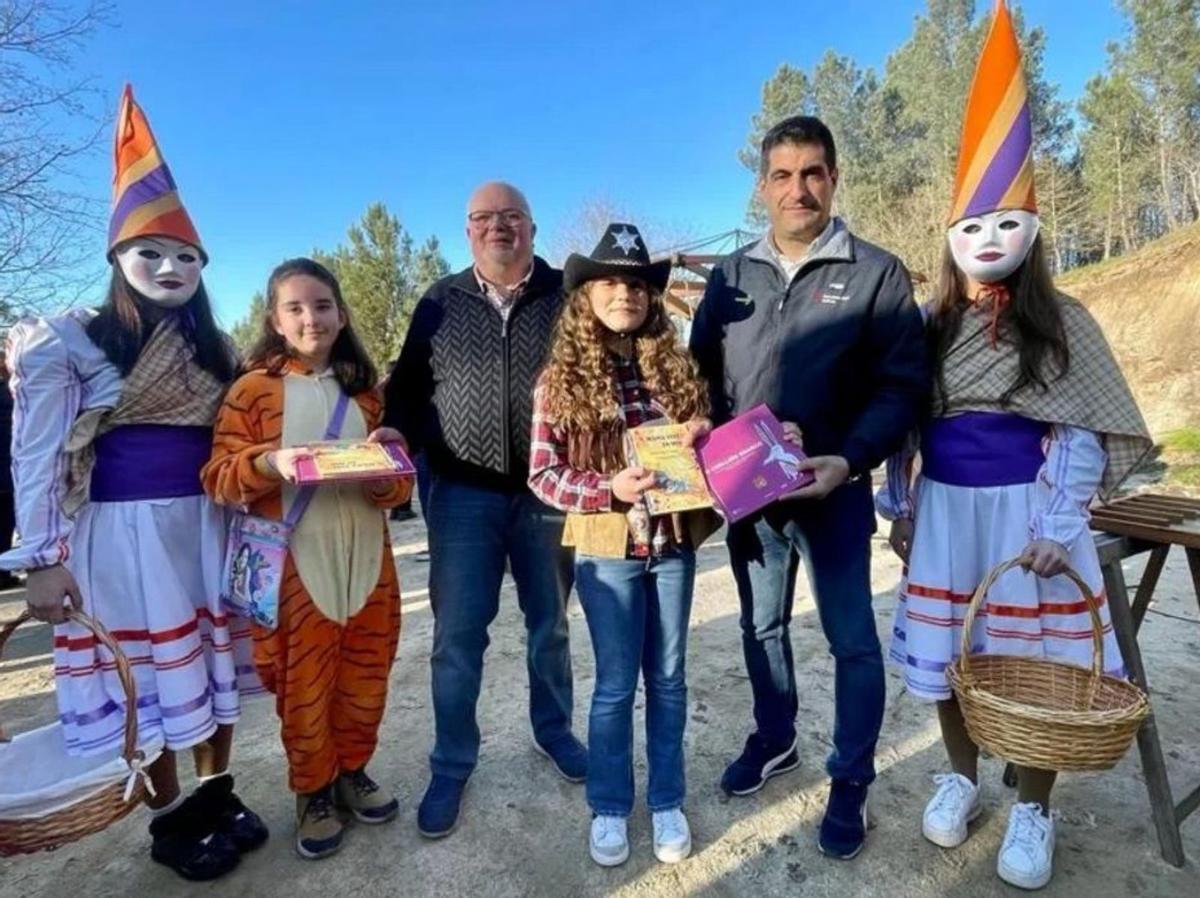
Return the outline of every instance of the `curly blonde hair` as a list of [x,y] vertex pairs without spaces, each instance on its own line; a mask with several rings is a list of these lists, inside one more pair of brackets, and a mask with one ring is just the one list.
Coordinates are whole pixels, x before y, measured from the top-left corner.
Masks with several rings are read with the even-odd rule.
[[[586,282],[569,293],[554,336],[549,359],[539,379],[539,388],[543,390],[555,424],[566,433],[570,463],[575,467],[611,473],[624,466],[623,445],[624,423],[614,381],[614,366],[605,340],[611,333],[594,314]],[[677,334],[666,313],[661,292],[651,289],[646,320],[631,336],[634,342],[634,357],[648,393],[675,423],[706,416],[710,410],[707,388],[690,353],[680,345]]]

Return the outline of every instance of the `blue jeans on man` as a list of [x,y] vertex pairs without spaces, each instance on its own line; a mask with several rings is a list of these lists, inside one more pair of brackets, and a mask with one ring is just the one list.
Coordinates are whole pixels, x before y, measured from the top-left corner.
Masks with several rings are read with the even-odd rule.
[[740,600],[743,650],[752,688],[757,734],[765,744],[783,753],[795,740],[798,702],[790,633],[795,576],[799,559],[805,563],[822,627],[835,660],[835,716],[832,751],[826,763],[831,779],[866,786],[875,778],[874,753],[883,718],[885,690],[882,654],[874,619],[870,581],[870,539],[875,523],[869,480],[862,479],[841,486],[823,499],[775,503],[762,513],[729,527],[727,542]]
[[428,515],[430,551],[430,601],[435,620],[431,667],[436,736],[430,759],[433,774],[464,782],[472,774],[479,755],[480,735],[476,717],[489,626],[498,613],[501,584],[508,560],[526,627],[531,726],[536,743],[553,754],[553,745],[571,737],[573,697],[566,604],[573,577],[571,553],[560,545],[564,516],[540,502],[529,491],[506,492],[435,477],[430,489]]
[[628,817],[634,804],[633,757],[633,709],[640,671],[644,682],[648,771],[647,804],[652,812],[681,808],[685,795],[683,738],[687,717],[686,648],[695,572],[695,553],[688,549],[651,559],[576,557],[576,584],[591,636],[596,666],[596,679],[589,719],[587,801],[594,814]]

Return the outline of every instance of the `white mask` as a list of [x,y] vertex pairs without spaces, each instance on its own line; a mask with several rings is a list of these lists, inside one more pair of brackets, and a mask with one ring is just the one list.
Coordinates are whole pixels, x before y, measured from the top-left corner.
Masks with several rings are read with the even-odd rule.
[[947,232],[950,248],[955,262],[962,271],[980,283],[991,284],[1000,282],[1018,268],[1026,258],[1039,231],[1040,222],[1037,214],[1023,210],[1005,210],[960,220],[950,227]]
[[137,292],[152,302],[165,307],[174,308],[184,305],[194,296],[200,281],[203,260],[198,248],[172,238],[162,237],[138,237],[124,244],[115,252],[115,259],[126,279]]

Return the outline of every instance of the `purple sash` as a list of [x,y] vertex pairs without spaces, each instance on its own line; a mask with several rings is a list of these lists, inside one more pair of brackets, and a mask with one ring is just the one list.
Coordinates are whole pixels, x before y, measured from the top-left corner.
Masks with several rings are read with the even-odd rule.
[[90,483],[90,500],[96,502],[119,502],[201,495],[200,469],[209,461],[212,450],[212,427],[145,424],[120,426],[100,436],[94,442],[95,460]]
[[931,480],[950,485],[970,487],[990,487],[1033,483],[1046,459],[1041,442],[1051,427],[1046,423],[1011,414],[980,412],[970,412],[959,415],[932,420],[923,430],[921,443],[922,475]]

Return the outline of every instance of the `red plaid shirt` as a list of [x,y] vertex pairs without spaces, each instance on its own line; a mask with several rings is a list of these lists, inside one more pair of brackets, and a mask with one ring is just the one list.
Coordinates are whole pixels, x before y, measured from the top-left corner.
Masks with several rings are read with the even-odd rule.
[[[650,517],[643,501],[631,507],[615,499],[612,490],[612,476],[592,470],[583,470],[570,466],[565,433],[557,427],[543,387],[535,389],[532,424],[529,486],[542,501],[558,510],[585,514],[625,509],[629,522],[630,538],[629,553],[636,557],[661,554],[674,543],[672,523],[669,515]],[[626,430],[666,417],[665,411],[651,399],[634,362],[614,355],[614,385],[617,392]]]

